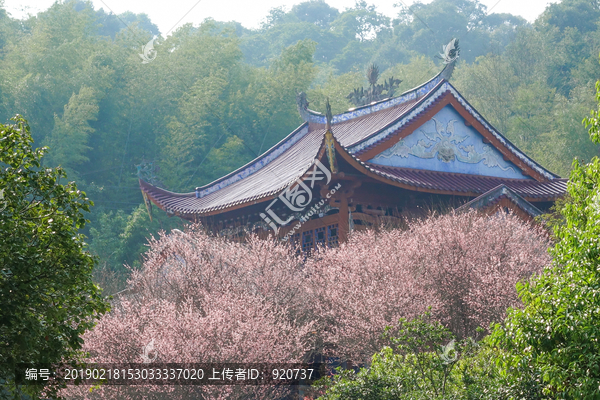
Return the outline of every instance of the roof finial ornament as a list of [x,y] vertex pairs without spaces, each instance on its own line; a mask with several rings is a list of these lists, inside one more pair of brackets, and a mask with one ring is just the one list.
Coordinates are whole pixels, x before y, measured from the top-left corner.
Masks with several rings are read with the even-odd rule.
[[370,86],[375,86],[377,83],[379,76],[379,69],[377,65],[373,63],[367,68],[366,76]]
[[306,93],[301,91],[296,93],[296,99],[298,111],[300,115],[303,120],[310,123],[323,124],[325,123],[325,117],[321,114],[315,111],[308,109],[309,104]]
[[165,187],[156,175],[161,169],[153,163],[155,162],[149,162],[142,160],[140,164],[136,165],[138,179],[144,180],[145,182],[149,183],[154,186],[159,187]]
[[334,174],[338,172],[337,164],[335,156],[335,144],[331,127],[333,118],[331,108],[329,101],[329,97],[326,100],[326,123],[325,142],[326,152],[329,163],[330,171]]
[[333,118],[329,99],[327,96],[326,103],[326,127],[327,131],[330,131],[331,129],[332,120]]
[[444,64],[449,64],[455,61],[459,56],[460,51],[459,44],[459,39],[453,38],[447,45],[443,46],[443,53],[440,53]]
[[309,103],[307,99],[307,96],[305,92],[301,91],[302,92],[297,92],[296,97],[297,107],[299,112],[302,117],[306,120],[308,118],[304,118],[305,115],[308,114],[308,109]]
[[365,91],[363,87],[355,89],[348,95],[346,97],[354,106],[359,107],[393,97],[396,90],[402,81],[391,77],[382,84],[377,84],[380,75],[379,73],[379,69],[376,64],[372,63],[367,69],[366,76],[369,83],[369,88]]
[[452,74],[457,60],[460,54],[459,41],[457,38],[453,38],[447,45],[443,46],[443,53],[440,53],[440,55],[443,61],[442,61],[445,66],[441,74],[441,77],[446,80],[449,80]]

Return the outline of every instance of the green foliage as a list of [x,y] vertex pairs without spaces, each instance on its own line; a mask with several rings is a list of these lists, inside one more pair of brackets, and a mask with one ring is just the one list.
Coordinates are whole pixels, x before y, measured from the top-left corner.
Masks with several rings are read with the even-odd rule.
[[40,164],[47,149],[33,149],[31,135],[26,121],[17,115],[14,125],[0,125],[0,192],[2,196],[0,207],[0,267],[0,379],[11,381],[16,362],[51,363],[76,357],[81,346],[80,336],[94,325],[94,321],[109,308],[102,298],[100,289],[93,283],[91,277],[94,259],[87,250],[83,235],[79,232],[87,222],[83,213],[89,212],[91,203],[83,192],[77,189],[75,183],[60,184],[67,174],[60,168],[45,168]]
[[91,87],[82,86],[78,94],[73,94],[64,109],[63,117],[55,116],[54,128],[51,134],[47,139],[46,143],[52,152],[49,155],[49,163],[62,166],[70,176],[74,175],[73,168],[89,160],[86,154],[90,148],[88,145],[89,135],[93,133],[94,129],[89,125],[89,121],[96,120],[99,109],[94,93],[94,91]]
[[376,11],[375,6],[371,5],[369,6],[365,0],[358,0],[353,8],[348,9],[332,22],[332,27],[334,32],[338,32],[343,36],[349,39],[357,39],[361,42],[375,38],[383,32],[389,30],[390,23],[389,19]]
[[[320,399],[326,400],[345,399],[367,400],[386,399],[433,399],[456,398],[457,394],[476,381],[470,376],[473,366],[463,359],[473,356],[477,345],[469,338],[456,344],[453,334],[438,322],[433,322],[428,312],[412,320],[401,319],[397,327],[388,327],[385,334],[394,347],[385,347],[378,353],[373,356],[371,365],[358,371],[338,369],[333,378],[324,377],[315,384],[317,390],[327,391]],[[488,364],[479,368],[491,368]]]
[[182,229],[185,224],[181,219],[168,217],[164,212],[154,212],[151,222],[144,204],[140,204],[128,216],[123,210],[105,212],[101,212],[90,231],[91,240],[90,251],[99,257],[100,263],[94,271],[94,277],[108,295],[114,294],[125,288],[126,281],[129,276],[131,268],[140,268],[142,260],[142,254],[147,250],[148,239],[162,230],[167,231],[176,228]]
[[[541,376],[543,390],[546,395],[556,398],[581,399],[598,399],[600,380],[600,270],[600,161],[596,156],[590,163],[584,164],[577,160],[573,164],[568,187],[568,199],[560,210],[564,221],[554,226],[554,234],[558,241],[552,252],[554,259],[553,265],[535,279],[518,288],[525,306],[524,310],[511,310],[503,326],[496,327],[494,334],[495,342],[508,351],[503,360],[509,371],[528,369],[535,371]],[[598,114],[594,112],[584,121],[590,128],[590,138],[598,143]],[[512,380],[519,380],[519,375],[513,372]]]
[[[450,378],[451,372],[459,355],[465,351],[469,344],[468,340],[455,346],[455,339],[451,332],[436,321],[431,321],[431,316],[427,313],[410,321],[400,319],[397,330],[390,339],[394,343],[403,359],[403,363],[409,373],[407,384],[411,391],[420,391],[431,398],[445,397],[447,391],[447,386],[452,383]],[[389,335],[391,329],[387,329]]]
[[309,108],[317,111],[324,112],[326,105],[326,100],[329,99],[332,109],[333,114],[345,112],[352,107],[351,103],[347,100],[346,96],[353,91],[354,88],[362,86],[365,80],[364,76],[364,72],[350,72],[348,73],[336,76],[331,73],[323,84],[317,86],[308,91],[308,97],[310,100]]
[[563,0],[561,2],[549,5],[541,17],[544,22],[559,27],[561,30],[567,28],[575,28],[582,32],[592,31],[597,29],[596,23],[600,15],[600,5],[598,1],[580,0]]
[[525,25],[526,21],[521,18],[506,14],[498,14],[486,15],[486,6],[478,1],[464,0],[436,0],[428,4],[417,2],[409,8],[402,6],[398,19],[394,21],[395,34],[406,43],[407,48],[431,57],[439,52],[441,42],[446,42],[453,38],[460,38],[461,46],[464,50],[461,54],[462,59],[472,62],[477,56],[486,54],[506,45],[516,29]]
[[320,391],[326,390],[325,394],[319,398],[325,400],[350,399],[373,400],[383,400],[403,398],[411,398],[408,394],[411,390],[406,385],[406,375],[410,376],[412,371],[406,371],[406,367],[401,356],[393,353],[392,348],[386,347],[381,352],[374,355],[369,368],[363,368],[357,373],[352,370],[345,370],[339,369],[331,382],[329,377],[323,378],[316,383],[316,389]]
[[316,382],[313,388],[322,400],[354,399],[358,400],[399,399],[423,400],[428,399],[497,400],[540,400],[548,398],[541,393],[540,374],[526,366],[506,367],[499,361],[507,354],[495,346],[488,336],[476,344],[470,337],[455,344],[452,334],[438,323],[431,320],[427,313],[409,321],[401,320],[397,328],[388,328],[387,335],[395,347],[385,347],[378,353],[373,356],[371,364],[357,371],[339,368],[333,377],[325,377]]
[[585,126],[589,128],[589,132],[591,140],[595,143],[600,143],[600,80],[596,84],[596,100],[598,104],[598,110],[596,111],[593,110],[590,112],[591,116],[584,119],[583,122]]
[[324,28],[328,27],[331,23],[339,14],[338,10],[330,6],[323,0],[313,0],[311,1],[307,1],[297,4],[292,7],[291,13],[295,15],[299,20],[312,23]]
[[558,199],[557,199],[548,212],[536,217],[535,220],[536,222],[544,225],[548,230],[548,232],[552,234],[555,230],[557,226],[565,224],[565,219],[562,214],[562,210],[565,206],[570,200],[568,194]]

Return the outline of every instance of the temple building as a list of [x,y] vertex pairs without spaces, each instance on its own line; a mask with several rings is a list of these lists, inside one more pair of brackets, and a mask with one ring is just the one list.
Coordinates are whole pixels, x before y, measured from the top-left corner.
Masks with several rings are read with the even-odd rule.
[[434,210],[475,208],[489,212],[508,209],[525,219],[531,219],[547,210],[566,191],[566,180],[548,171],[521,151],[485,120],[449,82],[458,54],[453,57],[446,56],[444,69],[429,81],[396,97],[391,97],[349,110],[339,115],[321,114],[309,109],[305,96],[299,95],[298,108],[305,122],[265,153],[237,170],[189,193],[173,193],[140,179],[140,186],[148,207],[152,203],[168,213],[193,222],[200,222],[211,231],[240,241],[249,231],[265,237],[271,234],[292,242],[307,252],[319,245],[331,246],[346,240],[351,230],[361,230],[379,223],[399,223],[405,218],[421,217]]

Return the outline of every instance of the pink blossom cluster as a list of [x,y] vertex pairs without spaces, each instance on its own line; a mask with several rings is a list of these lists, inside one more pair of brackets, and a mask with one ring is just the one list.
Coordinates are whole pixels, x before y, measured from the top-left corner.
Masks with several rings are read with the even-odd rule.
[[[156,362],[185,363],[300,362],[310,346],[307,342],[312,328],[311,321],[298,321],[298,310],[306,309],[305,298],[301,294],[301,260],[286,248],[272,241],[264,241],[253,238],[243,245],[208,236],[198,227],[192,227],[184,233],[161,234],[158,239],[152,239],[142,269],[132,271],[127,292],[115,300],[111,313],[104,316],[93,330],[84,336],[86,351],[90,353],[89,362],[107,363],[142,362],[143,347],[152,341],[158,355]],[[69,394],[94,398],[135,399],[165,395],[169,398],[238,398],[234,395],[263,394],[273,392],[273,388],[234,386],[184,386],[180,387],[158,386],[106,386],[91,393],[72,389]]]
[[[132,271],[128,292],[114,300],[113,310],[102,318],[94,330],[83,337],[92,362],[142,362],[142,347],[152,341],[158,354],[157,362],[307,362],[311,354],[324,353],[361,362],[380,349],[384,328],[395,325],[400,317],[410,318],[431,307],[433,315],[460,337],[474,335],[478,326],[486,328],[492,321],[500,321],[508,307],[520,305],[514,284],[549,264],[548,242],[543,233],[510,214],[486,216],[471,212],[439,216],[411,223],[407,230],[353,232],[348,241],[337,248],[321,249],[305,259],[288,246],[274,241],[252,237],[243,245],[207,235],[198,225],[152,239],[142,269]],[[269,388],[229,387],[113,387],[86,392],[70,390],[84,397],[121,398],[242,398],[254,390],[252,398],[278,398]]]
[[324,251],[309,261],[311,284],[307,286],[327,323],[323,328],[326,340],[334,345],[338,354],[358,361],[367,359],[382,347],[381,334],[385,327],[395,325],[400,317],[411,318],[431,308],[432,315],[459,337],[477,336],[476,327],[488,328],[490,323],[502,321],[507,307],[514,307],[520,304],[516,290],[516,283],[543,269],[550,261],[547,236],[539,228],[525,223],[514,215],[501,213],[490,217],[474,212],[457,214],[453,213],[410,223],[407,230],[394,230],[377,234],[371,231],[356,233],[344,244],[337,248]]

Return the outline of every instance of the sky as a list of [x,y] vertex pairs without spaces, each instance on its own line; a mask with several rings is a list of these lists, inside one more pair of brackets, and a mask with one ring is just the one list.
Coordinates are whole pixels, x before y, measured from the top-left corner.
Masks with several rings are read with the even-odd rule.
[[[237,21],[247,28],[257,28],[272,8],[283,7],[288,10],[295,4],[302,2],[302,0],[259,0],[251,1],[229,0],[156,0],[152,1],[142,0],[92,0],[96,9],[102,8],[107,12],[118,14],[127,11],[131,11],[135,13],[146,13],[157,26],[163,35],[186,23],[192,23],[197,25],[207,18],[212,18],[218,21]],[[488,7],[488,12],[509,13],[519,15],[532,22],[545,8],[549,4],[558,1],[538,0],[479,0]],[[55,0],[4,0],[5,8],[13,17],[22,18],[46,9],[53,4]],[[394,6],[394,2],[403,3],[409,6],[413,4],[415,0],[367,0],[367,4],[374,4],[379,12],[393,18],[397,15],[397,10]],[[355,5],[353,0],[324,0],[330,5],[342,11]],[[422,3],[429,3],[433,0],[426,0]]]

